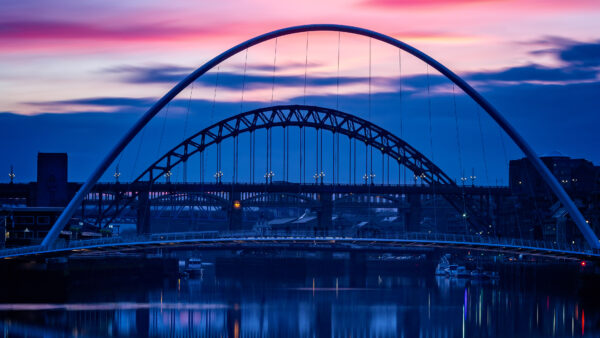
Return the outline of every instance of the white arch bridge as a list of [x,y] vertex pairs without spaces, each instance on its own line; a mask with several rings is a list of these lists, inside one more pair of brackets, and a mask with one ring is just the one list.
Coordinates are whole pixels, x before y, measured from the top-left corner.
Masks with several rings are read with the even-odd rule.
[[375,236],[348,236],[341,232],[318,233],[314,232],[282,232],[270,231],[266,233],[244,231],[236,232],[215,232],[166,233],[128,237],[111,237],[99,239],[59,242],[47,247],[41,245],[10,249],[0,251],[0,259],[31,259],[87,253],[122,252],[131,252],[147,250],[181,248],[190,248],[232,250],[245,249],[278,250],[322,250],[345,251],[375,251],[386,252],[411,248],[439,248],[471,250],[485,252],[536,256],[555,259],[600,261],[600,251],[559,244],[550,242],[503,238],[484,238],[479,236],[417,233],[386,233]]
[[[496,109],[479,93],[465,81],[439,62],[415,48],[392,37],[366,29],[341,25],[319,24],[285,28],[258,36],[237,45],[217,56],[187,76],[152,106],[122,138],[101,162],[69,203],[39,246],[1,250],[0,258],[30,257],[44,255],[66,255],[70,253],[133,250],[162,247],[245,248],[250,247],[349,250],[391,250],[395,248],[427,246],[455,248],[534,255],[571,259],[597,259],[600,255],[600,241],[568,194],[526,141]],[[481,107],[512,140],[527,157],[532,165],[567,211],[586,242],[586,248],[546,242],[481,236],[402,233],[387,233],[372,237],[348,237],[341,233],[330,232],[327,236],[296,232],[292,235],[277,233],[259,235],[255,233],[234,232],[169,234],[151,234],[128,238],[108,238],[90,241],[72,241],[65,244],[56,240],[82,203],[110,166],[145,126],[170,102],[180,93],[201,76],[231,57],[257,44],[291,34],[314,31],[333,31],[365,36],[385,43],[411,54],[442,74]],[[193,154],[202,152],[206,147],[227,137],[234,137],[242,131],[281,125],[295,124],[300,127],[321,128],[353,137],[378,148],[421,177],[432,187],[454,187],[453,182],[434,164],[406,143],[367,121],[339,112],[316,107],[300,106],[285,106],[264,108],[235,116],[195,134],[155,162],[138,180],[151,183],[168,174],[173,167]],[[446,198],[449,203],[476,216],[478,211],[467,203],[463,197],[447,194]],[[488,224],[471,217],[473,227]],[[100,219],[110,222],[113,216],[101,215]]]

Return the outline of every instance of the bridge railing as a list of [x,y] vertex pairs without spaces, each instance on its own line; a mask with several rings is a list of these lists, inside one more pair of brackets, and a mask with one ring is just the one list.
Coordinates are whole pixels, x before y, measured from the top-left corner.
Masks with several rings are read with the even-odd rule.
[[236,239],[245,241],[270,239],[305,240],[349,240],[383,242],[390,240],[408,242],[441,243],[447,243],[455,246],[479,244],[488,246],[520,248],[530,251],[535,250],[558,251],[578,253],[600,254],[598,251],[567,244],[532,240],[449,234],[409,232],[382,232],[374,234],[365,234],[359,235],[345,231],[204,231],[202,232],[188,232],[108,237],[87,240],[65,241],[55,242],[50,248],[39,245],[0,250],[0,257],[27,255],[55,251],[83,251],[87,248],[126,244],[163,243],[200,240],[227,240]]

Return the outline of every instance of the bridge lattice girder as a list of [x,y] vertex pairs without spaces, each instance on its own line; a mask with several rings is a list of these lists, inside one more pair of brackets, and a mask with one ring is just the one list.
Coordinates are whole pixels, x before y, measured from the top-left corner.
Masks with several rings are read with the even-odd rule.
[[331,109],[313,106],[285,105],[258,109],[236,115],[216,123],[191,136],[165,154],[144,171],[134,182],[143,181],[154,182],[166,173],[195,154],[203,151],[207,148],[228,138],[235,137],[243,133],[276,127],[294,127],[320,129],[342,134],[362,142],[393,158],[411,171],[418,177],[428,184],[454,184],[453,180],[431,161],[409,144],[392,133],[376,125],[356,116]]
[[[201,153],[211,146],[216,145],[229,138],[262,129],[293,127],[319,129],[341,134],[361,142],[394,159],[401,165],[406,167],[417,177],[432,188],[432,192],[436,194],[436,186],[441,191],[451,191],[455,193],[440,193],[460,213],[468,213],[470,224],[482,230],[485,223],[482,216],[478,215],[476,204],[470,202],[468,197],[457,192],[461,191],[450,177],[425,156],[405,141],[385,129],[359,117],[332,109],[314,106],[294,105],[284,105],[258,109],[239,114],[220,121],[204,129],[189,137],[163,155],[134,180],[133,184],[145,182],[151,185],[164,175],[196,154]],[[116,198],[115,214],[126,207],[138,194],[137,193],[124,197],[129,200],[122,203],[123,198]],[[100,223],[112,205],[99,218]],[[454,189],[444,189],[449,186]]]

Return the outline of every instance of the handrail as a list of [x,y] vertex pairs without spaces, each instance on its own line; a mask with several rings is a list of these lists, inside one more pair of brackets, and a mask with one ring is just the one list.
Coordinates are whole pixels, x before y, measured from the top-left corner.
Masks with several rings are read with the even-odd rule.
[[224,232],[210,231],[165,233],[131,236],[107,237],[92,239],[69,241],[59,241],[48,247],[38,245],[0,250],[0,257],[6,257],[45,253],[56,251],[71,251],[84,250],[96,247],[125,244],[161,243],[178,241],[227,240],[309,240],[314,241],[333,240],[356,241],[371,241],[380,242],[390,240],[400,242],[417,242],[460,245],[467,246],[475,244],[481,246],[495,247],[504,249],[509,248],[540,251],[555,252],[600,256],[600,250],[585,250],[578,246],[544,241],[507,238],[486,237],[458,234],[447,234],[412,232],[394,233],[380,233],[375,236],[358,236],[347,231],[281,231],[232,231]]

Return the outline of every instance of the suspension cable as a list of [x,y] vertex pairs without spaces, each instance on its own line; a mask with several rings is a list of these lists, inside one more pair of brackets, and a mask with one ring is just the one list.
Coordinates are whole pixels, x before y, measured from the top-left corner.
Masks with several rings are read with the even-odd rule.
[[[508,169],[510,165],[509,157],[508,159],[508,154],[504,139],[504,135],[501,128],[498,128],[501,144],[503,151],[504,159],[504,163],[506,163],[507,167]],[[517,223],[517,227],[519,234],[519,238],[523,238],[522,234],[521,223],[518,209],[516,207],[515,210],[515,214]],[[514,188],[509,179],[507,183],[511,191],[511,195],[515,196],[515,193]]]
[[322,183],[324,179],[323,174],[324,176],[323,157],[323,145],[324,141],[323,134],[323,129],[320,129],[320,171],[321,181]]
[[272,88],[271,105],[273,105],[274,98],[275,78],[276,66],[277,54],[277,50],[278,38],[275,38],[274,57],[273,65],[272,78]]
[[[216,105],[217,90],[219,81],[220,70],[220,66],[218,66],[215,80],[215,84],[213,96],[213,100],[212,104],[211,111],[210,121],[213,122],[215,113]],[[218,176],[221,174],[220,167],[220,159],[219,161],[220,153],[220,143],[221,142],[217,143],[217,162],[216,160],[217,167],[217,171],[215,175],[218,182],[219,178]],[[202,156],[202,165],[204,165],[204,156]],[[202,171],[204,171],[204,168],[202,168]]]
[[[482,150],[482,154],[484,163],[484,167],[486,182],[487,187],[488,185],[488,197],[487,195],[488,208],[490,202],[491,196],[490,183],[489,178],[488,167],[484,137],[483,129],[482,125],[481,116],[481,110],[478,106],[477,111],[478,119],[478,123],[480,135]],[[491,224],[491,215],[489,215],[489,208],[486,214],[488,215],[488,219]],[[490,232],[490,228],[486,227],[486,231]]]
[[[431,153],[431,161],[435,163],[434,154],[433,140],[432,115],[431,98],[430,89],[430,81],[429,66],[427,63],[427,86],[428,106],[429,128],[430,143]],[[431,181],[432,183],[434,211],[434,225],[437,231],[437,208],[436,187],[436,183],[434,180],[433,174]]]
[[167,121],[170,104],[170,102],[166,107],[160,136],[157,151],[157,157],[160,156],[160,151],[162,144],[165,131],[166,127],[166,121]]
[[307,81],[307,72],[308,54],[309,34],[309,32],[306,32],[306,43],[305,56],[304,83],[303,103],[305,105],[306,105],[306,101]]
[[218,87],[220,70],[220,66],[217,67],[217,72],[215,82],[214,92],[213,97],[213,101],[211,109],[211,115],[210,119],[211,123],[214,121],[214,117],[216,105],[217,87]]
[[353,144],[353,148],[354,152],[353,157],[353,180],[355,185],[356,183],[356,167],[357,169],[356,162],[357,157],[356,154],[356,148],[357,150],[356,143],[356,138],[355,138],[352,140]]
[[340,52],[341,36],[341,32],[338,32],[338,36],[337,55],[337,75],[336,94],[336,110],[339,110],[339,96],[340,76]]
[[[183,137],[185,140],[187,137],[187,132],[189,117],[190,110],[194,83],[193,81],[190,87],[190,93],[187,107],[185,120],[184,124]],[[183,166],[183,182],[186,183],[187,181],[187,163],[187,157],[184,161]]]
[[369,120],[371,123],[371,103],[371,88],[372,64],[371,55],[372,51],[371,50],[372,38],[369,38],[369,69],[368,88],[368,108]]
[[[399,101],[400,128],[400,138],[404,140],[403,129],[403,115],[402,84],[402,50],[398,48],[398,58],[399,80],[399,93],[398,97]],[[399,159],[398,166],[398,184],[401,184],[401,178],[402,176],[402,188],[401,193],[406,197],[404,189],[406,184],[406,167],[400,163]],[[404,153],[402,155],[404,158]]]
[[455,87],[454,83],[452,88],[453,92],[453,108],[455,120],[456,134],[458,154],[458,158],[460,175],[461,187],[461,191],[463,206],[463,212],[461,216],[465,227],[465,231],[468,232],[468,226],[467,221],[465,189],[465,183],[466,177],[464,172],[462,154],[462,149],[460,140],[459,123],[456,96]]
[[316,156],[315,160],[316,168],[315,179],[315,183],[317,183],[319,172],[319,131],[317,127],[316,131],[315,156]]
[[488,169],[486,153],[484,138],[483,129],[481,119],[481,112],[480,108],[477,108],[478,125],[480,134],[481,143],[482,149],[482,154],[484,163],[485,175],[486,179],[486,183],[489,187],[489,182]]
[[243,78],[241,94],[240,107],[240,113],[244,112],[243,111],[243,107],[245,90],[245,86],[247,69],[248,52],[248,48],[246,48],[245,53],[245,57],[243,74]]
[[134,178],[134,176],[141,150],[144,138],[147,128],[143,128],[140,138],[140,142],[139,142],[135,158],[133,163],[132,168],[130,175],[129,181],[132,181]]
[[303,135],[303,128],[301,127],[299,127],[299,160],[300,164],[299,169],[299,179],[301,184],[303,184]]
[[348,147],[349,151],[348,162],[348,184],[352,184],[352,140],[350,136],[348,136]]

